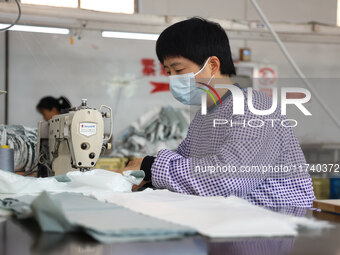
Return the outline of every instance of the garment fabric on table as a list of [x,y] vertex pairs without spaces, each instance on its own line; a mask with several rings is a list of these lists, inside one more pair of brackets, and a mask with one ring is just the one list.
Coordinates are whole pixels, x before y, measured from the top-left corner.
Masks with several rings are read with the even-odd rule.
[[33,217],[38,223],[42,231],[49,232],[63,233],[72,232],[84,232],[88,234],[98,241],[106,243],[113,242],[120,242],[154,240],[161,240],[181,237],[195,234],[195,230],[155,218],[137,213],[116,204],[101,202],[92,198],[78,194],[62,193],[53,195],[43,192],[29,204],[19,200],[0,200],[0,207],[13,211],[19,219],[24,219]]
[[68,192],[75,193],[79,193],[97,198],[99,200],[104,200],[109,197],[118,192],[131,192],[132,186],[140,184],[146,174],[142,171],[136,170],[126,171],[122,174],[100,169],[96,169],[85,172],[75,171],[69,172],[65,175],[44,178],[26,177],[5,171],[0,170],[0,194],[24,195],[28,194],[29,195],[39,194],[43,191],[54,193]]
[[[177,193],[166,190],[157,190],[147,189],[141,192],[123,193],[117,194],[109,198],[108,201],[122,206],[143,214],[169,221],[173,223],[187,226],[194,229],[199,233],[210,238],[230,238],[263,237],[296,236],[300,227],[315,233],[323,228],[327,228],[332,226],[330,223],[323,221],[301,217],[306,212],[306,208],[290,207],[282,207],[280,213],[269,210],[253,204],[243,199],[233,196],[225,198],[221,196],[207,197],[182,194]],[[273,208],[278,211],[278,207]],[[291,216],[292,213],[297,216]]]

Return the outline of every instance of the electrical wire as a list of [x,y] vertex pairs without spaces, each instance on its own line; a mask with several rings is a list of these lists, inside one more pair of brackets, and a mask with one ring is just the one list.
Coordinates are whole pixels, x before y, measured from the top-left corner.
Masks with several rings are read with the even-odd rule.
[[315,90],[297,64],[290,54],[280,38],[279,37],[276,32],[273,28],[263,12],[260,7],[256,1],[257,0],[250,0],[250,1],[266,26],[275,39],[281,50],[298,75],[303,81],[309,90],[311,91],[313,95],[321,105],[326,112],[338,127],[340,128],[340,122],[327,105],[318,95]]
[[10,29],[12,27],[17,24],[21,17],[21,9],[20,5],[19,0],[15,0],[16,3],[18,8],[18,15],[15,21],[10,25],[4,28],[0,29],[0,32],[6,31]]

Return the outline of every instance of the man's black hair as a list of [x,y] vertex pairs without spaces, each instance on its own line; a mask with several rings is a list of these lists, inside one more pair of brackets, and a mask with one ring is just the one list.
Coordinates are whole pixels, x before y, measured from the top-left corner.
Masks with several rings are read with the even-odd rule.
[[228,75],[232,75],[236,74],[233,62],[228,38],[226,33],[222,27],[217,23],[198,17],[194,17],[187,20],[176,23],[165,29],[160,35],[156,44],[156,51],[158,58],[161,63],[164,63],[164,59],[168,57],[173,57],[182,56],[192,61],[201,67],[209,56],[215,56],[219,58],[221,64],[220,69],[221,74]]

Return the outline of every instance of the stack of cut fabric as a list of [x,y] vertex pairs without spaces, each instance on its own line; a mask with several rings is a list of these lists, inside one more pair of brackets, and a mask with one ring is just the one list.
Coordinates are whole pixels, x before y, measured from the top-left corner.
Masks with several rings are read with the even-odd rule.
[[130,156],[141,157],[147,155],[155,155],[160,149],[165,148],[172,150],[176,149],[181,141],[185,138],[189,124],[189,112],[182,109],[175,109],[169,106],[164,107],[157,107],[143,115],[135,122],[130,125],[119,137],[114,151],[113,156],[123,157]]
[[38,136],[36,128],[31,128],[20,125],[0,125],[0,144],[6,144],[11,146],[9,147],[14,149],[14,164],[15,169],[19,169],[27,171],[31,169],[35,165],[37,161],[37,144]]

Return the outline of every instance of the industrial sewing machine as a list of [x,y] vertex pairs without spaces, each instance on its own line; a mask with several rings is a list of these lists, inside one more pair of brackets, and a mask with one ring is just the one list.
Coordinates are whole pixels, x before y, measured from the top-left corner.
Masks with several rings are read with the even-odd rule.
[[[111,149],[111,144],[109,141],[112,135],[112,110],[109,106],[102,105],[99,110],[94,109],[87,107],[87,100],[83,98],[81,106],[70,109],[68,113],[56,115],[49,121],[40,121],[38,127],[38,146],[39,150],[38,169],[38,177],[43,177],[57,175],[61,175],[73,170],[87,171],[94,167],[99,158],[101,152],[107,149]],[[108,137],[104,137],[104,118],[110,119],[110,133]]]

